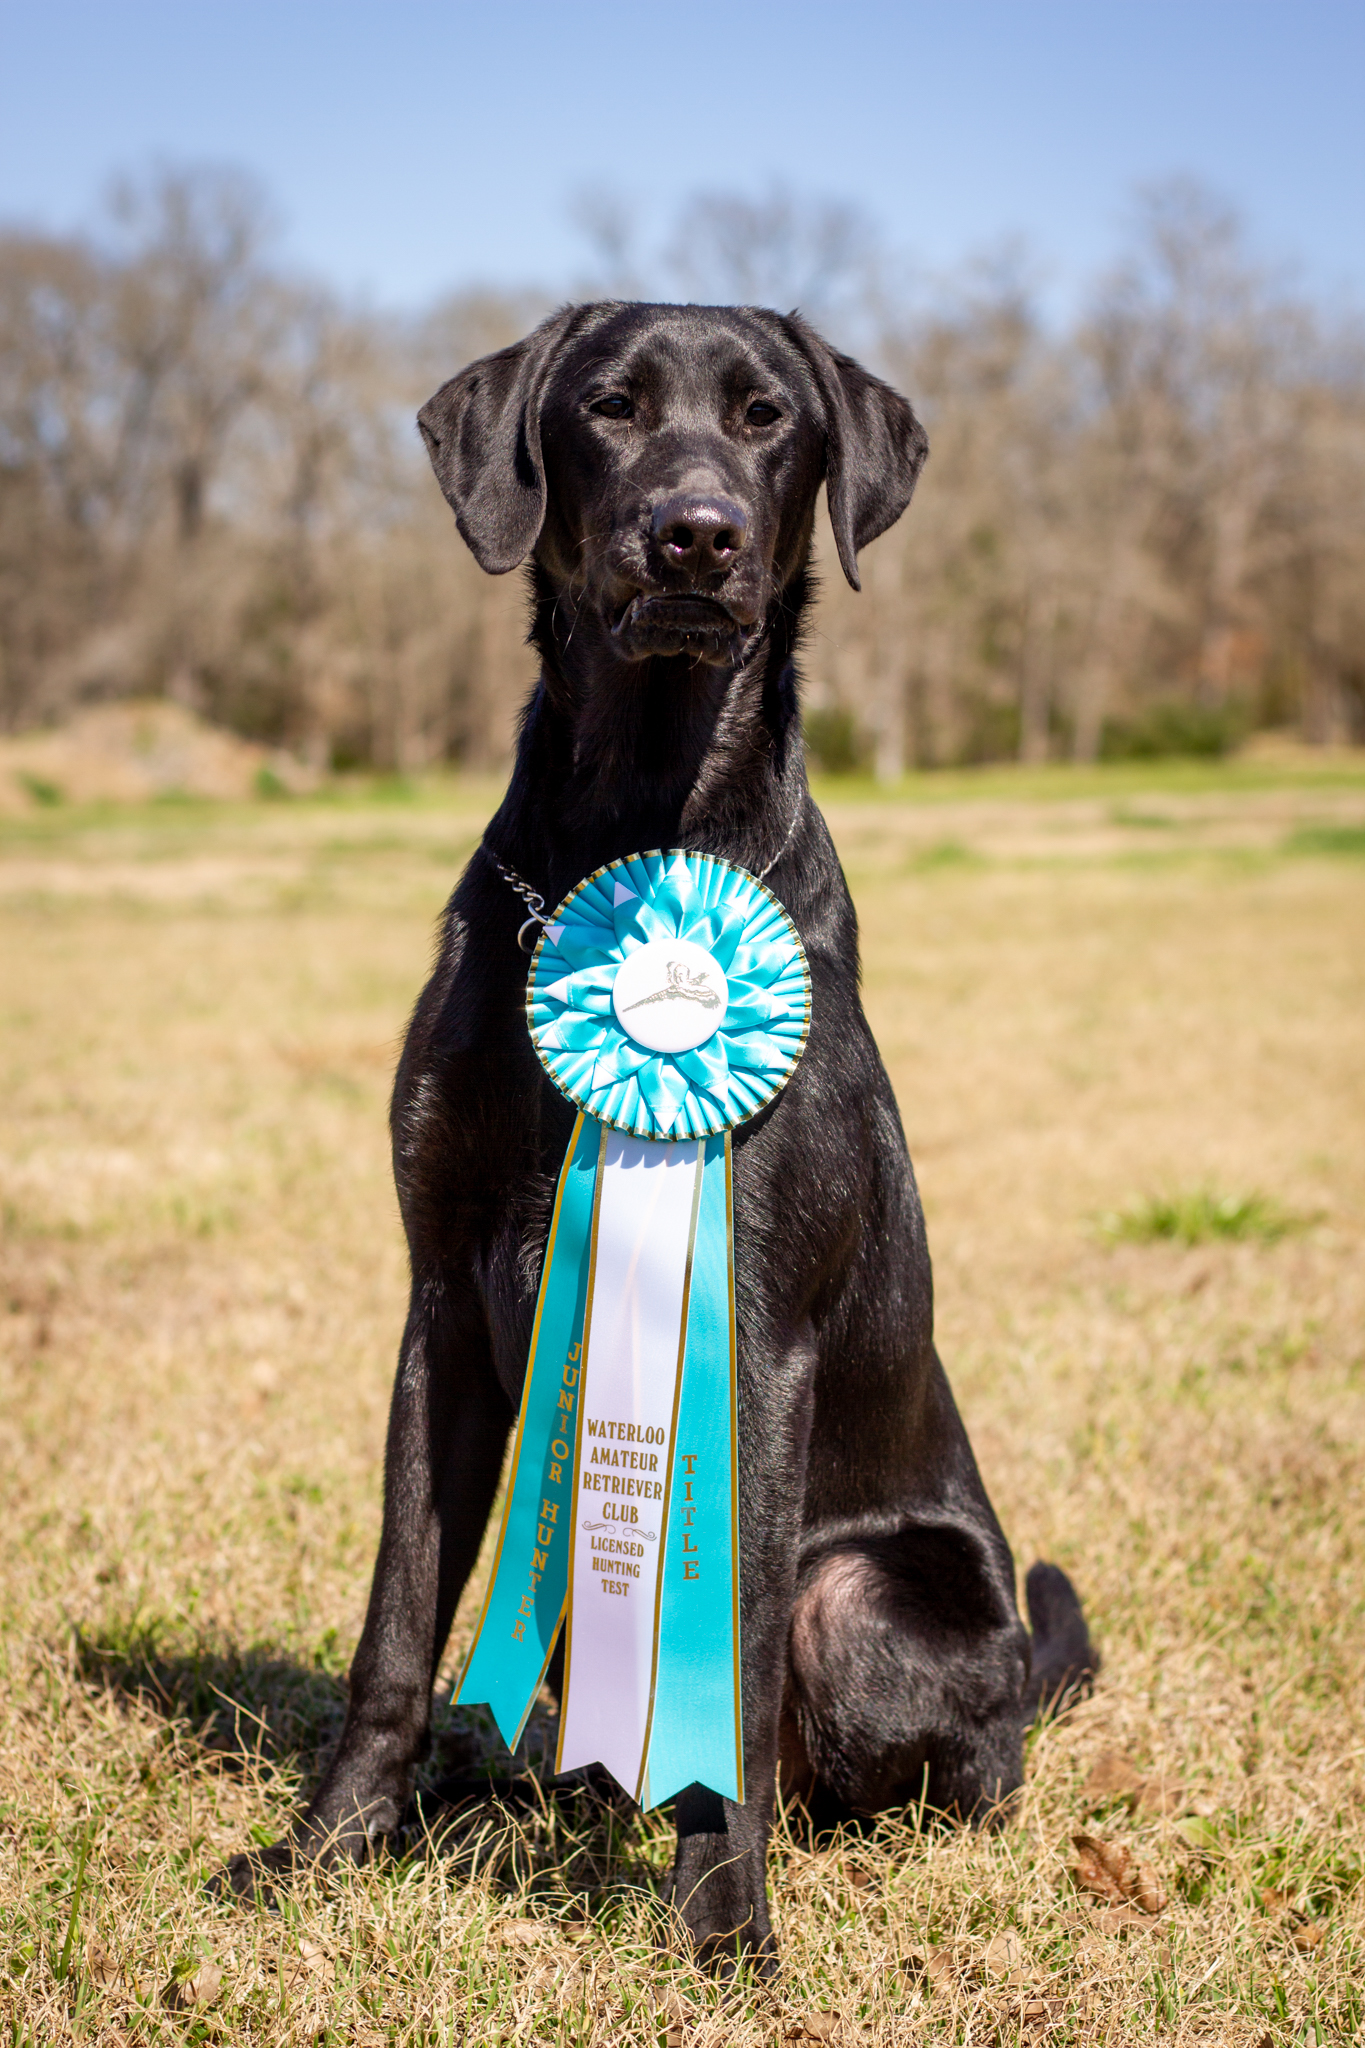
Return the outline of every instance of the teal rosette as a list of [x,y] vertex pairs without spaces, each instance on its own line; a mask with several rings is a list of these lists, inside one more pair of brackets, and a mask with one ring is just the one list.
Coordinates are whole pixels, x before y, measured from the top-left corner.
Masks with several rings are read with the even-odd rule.
[[810,1026],[810,978],[804,949],[789,916],[773,894],[749,872],[718,857],[675,851],[635,854],[599,869],[579,883],[547,920],[534,954],[527,995],[528,1023],[539,1058],[561,1092],[596,1121],[640,1138],[677,1141],[716,1135],[752,1117],[780,1091],[802,1055]]

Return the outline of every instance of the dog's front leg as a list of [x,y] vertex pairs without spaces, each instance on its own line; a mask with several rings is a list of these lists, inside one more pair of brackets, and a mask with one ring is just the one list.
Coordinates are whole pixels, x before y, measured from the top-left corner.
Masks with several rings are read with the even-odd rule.
[[802,1519],[814,1371],[814,1342],[808,1337],[786,1347],[759,1339],[747,1342],[741,1325],[739,1360],[739,1422],[742,1684],[745,1785],[743,1806],[696,1785],[680,1794],[676,1803],[677,1849],[667,1896],[688,1930],[700,1961],[722,1972],[744,1958],[765,1975],[775,1967],[776,1951],[766,1895],[766,1855],[775,1809],[779,1730]]
[[359,1859],[396,1828],[411,1792],[415,1767],[428,1746],[432,1684],[460,1593],[474,1563],[494,1495],[511,1414],[494,1374],[482,1311],[468,1284],[440,1271],[415,1282],[390,1409],[386,1455],[383,1529],[365,1625],[351,1668],[349,1705],[340,1745],[320,1787],[286,1841],[261,1854],[234,1858],[228,1881],[239,1893],[255,1889],[263,1870],[285,1871],[300,1860]]

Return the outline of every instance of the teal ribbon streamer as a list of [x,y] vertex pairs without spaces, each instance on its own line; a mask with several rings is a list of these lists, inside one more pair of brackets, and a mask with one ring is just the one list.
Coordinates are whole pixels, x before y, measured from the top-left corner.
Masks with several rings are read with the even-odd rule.
[[660,1600],[655,1697],[641,1804],[646,1808],[662,1803],[695,1782],[743,1804],[744,1796],[740,1655],[737,1434],[730,1137],[706,1140],[668,1508]]
[[580,1114],[561,1171],[539,1295],[505,1505],[488,1592],[475,1639],[454,1697],[456,1702],[486,1702],[509,1749],[515,1750],[544,1676],[565,1612],[584,1317],[602,1126]]
[[[743,1801],[743,1748],[739,1682],[738,1517],[730,1144],[727,1132],[705,1142],[660,1563],[656,1681],[641,1793],[642,1807],[657,1806],[694,1782]],[[602,1126],[581,1115],[562,1168],[542,1281],[502,1523],[483,1615],[454,1699],[459,1703],[486,1702],[507,1745],[515,1750],[543,1678],[566,1609],[577,1412]]]

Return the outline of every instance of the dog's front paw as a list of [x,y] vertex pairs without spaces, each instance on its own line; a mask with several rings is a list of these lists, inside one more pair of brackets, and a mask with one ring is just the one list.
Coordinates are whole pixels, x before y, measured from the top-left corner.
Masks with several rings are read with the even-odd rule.
[[777,1976],[780,1970],[776,1940],[770,1931],[760,1935],[747,1928],[736,1930],[706,1929],[700,1933],[689,1927],[693,1949],[698,1966],[723,1983],[743,1974],[761,1980],[769,1980]]
[[276,1843],[235,1855],[209,1883],[209,1890],[217,1896],[251,1899],[267,1910],[277,1910],[279,1893],[309,1866],[323,1868],[342,1862],[358,1863],[366,1860],[382,1843],[357,1817],[346,1823],[329,1826],[312,1810],[296,1821],[288,1836]]
[[[675,1864],[664,1895],[684,1930],[699,1965],[718,1978],[731,1978],[743,1972],[767,1979],[778,1969],[777,1948],[769,1917],[764,1880],[764,1843],[747,1824],[745,1812],[702,1791],[691,1791],[678,1799],[679,1835]],[[710,1822],[706,1832],[682,1832]]]
[[278,1895],[303,1862],[293,1841],[287,1839],[269,1846],[236,1855],[208,1881],[208,1891],[216,1897],[252,1900],[264,1910],[278,1911]]

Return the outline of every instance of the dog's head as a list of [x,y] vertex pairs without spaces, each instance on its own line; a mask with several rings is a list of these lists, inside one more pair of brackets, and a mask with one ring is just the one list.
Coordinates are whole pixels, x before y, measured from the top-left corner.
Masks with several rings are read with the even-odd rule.
[[722,665],[734,662],[805,560],[818,487],[823,480],[843,572],[857,589],[857,552],[894,522],[907,507],[928,443],[911,407],[893,389],[829,346],[799,318],[753,309],[606,303],[566,308],[517,344],[470,365],[425,404],[418,420],[435,472],[465,540],[485,571],[505,574],[533,554],[554,588],[596,608],[618,651],[629,660],[677,654]]

